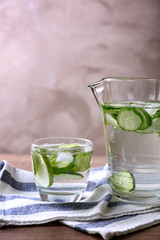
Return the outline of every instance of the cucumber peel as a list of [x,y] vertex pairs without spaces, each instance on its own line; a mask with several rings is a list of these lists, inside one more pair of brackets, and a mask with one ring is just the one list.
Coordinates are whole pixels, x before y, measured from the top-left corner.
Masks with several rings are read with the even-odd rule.
[[109,125],[115,125],[113,126],[118,127],[117,120],[112,116],[108,113],[105,114],[106,124]]
[[160,133],[160,117],[156,118],[155,117],[152,121],[152,127],[154,132],[158,134]]
[[44,156],[38,153],[32,152],[32,164],[33,172],[36,183],[43,187],[48,187],[52,185],[53,183],[53,173],[51,165],[46,155],[44,155]]
[[119,126],[122,130],[131,131],[135,131],[141,128],[141,127],[143,123],[143,119],[141,115],[138,111],[135,110],[135,108],[129,108],[126,107],[122,108],[119,112],[117,117],[117,121]]
[[157,110],[155,114],[153,115],[152,119],[160,118],[160,110]]
[[72,144],[63,144],[59,146],[59,148],[63,148],[67,149],[74,148],[80,148],[80,145],[74,144],[70,143]]
[[84,153],[77,155],[74,162],[75,168],[77,172],[82,172],[88,169],[89,167],[90,169],[91,164],[92,154],[90,153]]
[[109,180],[111,184],[112,187],[120,191],[126,192],[130,192],[134,190],[135,188],[135,180],[133,176],[133,174],[128,171],[119,171],[121,172],[117,172],[110,177]]
[[141,126],[139,130],[143,130],[147,129],[152,125],[152,121],[150,116],[147,112],[147,111],[141,108],[135,108],[135,109],[141,116],[143,121]]
[[79,180],[83,178],[83,175],[79,173],[67,172],[69,173],[55,175],[55,178],[58,180]]

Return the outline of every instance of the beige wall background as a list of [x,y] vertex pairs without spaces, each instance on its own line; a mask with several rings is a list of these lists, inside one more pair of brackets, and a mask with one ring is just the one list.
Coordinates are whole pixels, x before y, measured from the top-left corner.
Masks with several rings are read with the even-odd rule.
[[88,138],[94,142],[94,154],[105,154],[104,137],[100,111],[92,94],[87,85],[107,76],[140,77],[160,77],[160,0],[154,0],[76,0],[6,0],[0,2],[0,125],[0,153],[29,153],[30,143],[33,139],[48,136],[74,136]]

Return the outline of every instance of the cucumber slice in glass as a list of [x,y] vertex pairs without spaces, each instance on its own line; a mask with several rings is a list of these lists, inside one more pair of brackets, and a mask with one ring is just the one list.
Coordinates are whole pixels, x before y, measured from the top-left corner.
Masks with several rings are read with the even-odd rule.
[[113,125],[117,127],[118,125],[116,120],[118,112],[119,112],[120,108],[116,107],[114,107],[107,105],[100,105],[101,108],[103,113],[104,119],[104,124],[107,125]]
[[75,148],[79,148],[80,146],[81,145],[73,144],[63,144],[58,147],[60,148],[68,148],[66,149]]
[[153,115],[152,119],[160,118],[160,110],[157,110],[155,114]]
[[120,110],[117,117],[117,121],[119,126],[122,130],[131,131],[135,131],[141,128],[141,127],[143,123],[143,119],[141,115],[138,111],[135,110],[135,108],[130,108],[124,107],[126,108],[121,109],[121,112]]
[[73,155],[69,152],[62,152],[57,155],[53,155],[50,159],[50,161],[53,171],[54,174],[59,174],[64,173],[70,169],[74,166],[74,162],[73,164],[74,159]]
[[46,149],[42,147],[43,148],[34,147],[34,151],[40,154],[44,154],[48,152],[47,151]]
[[112,116],[108,113],[105,114],[106,121],[106,125],[112,125],[116,127],[118,127],[117,120]]
[[152,126],[153,132],[158,133],[156,134],[160,134],[160,110],[157,110],[152,117]]
[[142,130],[136,130],[136,133],[147,134],[153,133],[154,131],[152,126],[149,127],[149,128]]
[[128,171],[120,171],[122,172],[118,172],[112,175],[109,179],[110,182],[112,187],[120,191],[129,192],[133,191],[135,188],[135,180],[132,174]]
[[160,117],[156,117],[158,118],[154,118],[152,121],[152,126],[153,132],[156,132],[154,133],[160,134]]
[[68,144],[61,144],[59,147],[61,150],[62,148],[64,152],[68,152],[68,151],[72,152],[72,154],[76,153],[75,154],[79,152],[82,146],[76,143],[70,143]]
[[78,155],[77,155],[74,162],[75,168],[77,172],[82,172],[90,168],[91,164],[91,161],[92,157],[91,153],[83,153]]
[[143,122],[140,128],[140,130],[144,130],[149,128],[152,124],[152,120],[149,114],[148,113],[148,112],[141,108],[135,108],[135,109],[141,116],[143,120]]
[[83,178],[83,175],[79,173],[74,173],[70,172],[70,173],[63,174],[55,175],[55,178],[58,180],[79,180]]
[[38,182],[36,183],[43,187],[48,187],[52,185],[53,183],[53,173],[52,168],[49,161],[47,157],[42,155],[38,153],[32,152],[32,164],[35,181]]
[[36,173],[36,168],[37,170],[36,163],[34,160],[34,154],[31,150],[31,159],[32,169],[34,176]]

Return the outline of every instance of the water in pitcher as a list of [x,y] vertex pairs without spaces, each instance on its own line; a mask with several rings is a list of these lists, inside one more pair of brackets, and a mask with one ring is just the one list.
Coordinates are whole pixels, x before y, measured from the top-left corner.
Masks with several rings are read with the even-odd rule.
[[108,163],[110,174],[116,177],[110,180],[115,195],[120,199],[136,202],[138,201],[142,203],[149,203],[152,197],[152,202],[155,203],[159,201],[160,193],[160,103],[132,102],[117,102],[105,103],[105,102],[99,106],[101,107],[104,125],[106,146],[108,158]]

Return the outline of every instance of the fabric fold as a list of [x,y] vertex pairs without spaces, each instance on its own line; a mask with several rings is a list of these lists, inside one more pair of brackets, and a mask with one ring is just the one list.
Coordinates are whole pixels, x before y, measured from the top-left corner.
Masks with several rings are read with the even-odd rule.
[[1,227],[9,225],[27,225],[40,224],[58,220],[67,225],[81,231],[87,232],[91,234],[100,234],[105,239],[109,239],[113,236],[118,236],[150,226],[160,223],[160,206],[154,206],[132,205],[124,202],[120,202],[114,199],[112,195],[112,191],[108,179],[108,172],[106,167],[93,168],[91,171],[86,191],[82,197],[81,201],[72,203],[59,203],[43,202],[40,198],[35,186],[33,174],[30,172],[19,169],[17,169],[6,161],[4,160],[0,162],[0,225]]

